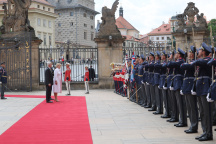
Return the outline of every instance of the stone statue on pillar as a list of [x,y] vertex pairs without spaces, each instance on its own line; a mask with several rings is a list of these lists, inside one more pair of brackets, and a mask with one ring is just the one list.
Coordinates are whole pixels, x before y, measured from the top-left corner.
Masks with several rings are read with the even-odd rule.
[[101,23],[99,32],[96,37],[99,38],[109,38],[109,36],[112,36],[112,38],[121,38],[121,34],[116,25],[115,24],[116,22],[115,17],[115,13],[118,7],[119,1],[120,0],[116,0],[113,4],[111,9],[107,8],[106,6],[102,8],[102,15],[101,20],[102,18],[102,25]]
[[195,7],[195,3],[191,2],[189,3],[188,4],[188,5],[184,11],[184,15],[187,15],[188,17],[188,22],[187,26],[189,26],[189,27],[194,25],[194,16],[198,14],[199,12],[198,8]]
[[199,14],[201,15],[197,14],[197,20],[199,21],[198,26],[198,27],[202,27],[207,28],[208,27],[205,17],[204,19],[204,14],[203,13]]
[[[7,5],[5,2],[3,5],[4,11],[4,15],[2,23],[1,30],[2,34],[6,34],[10,32],[34,32],[34,29],[30,26],[30,22],[28,18],[28,10],[31,4],[31,0],[7,0]],[[14,7],[11,6],[14,5]]]

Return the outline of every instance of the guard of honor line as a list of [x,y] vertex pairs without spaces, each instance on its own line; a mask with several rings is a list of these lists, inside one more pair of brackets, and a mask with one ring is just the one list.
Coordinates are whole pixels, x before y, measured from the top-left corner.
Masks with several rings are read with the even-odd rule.
[[143,55],[139,56],[133,56],[128,59],[126,55],[126,61],[124,65],[117,64],[112,72],[115,88],[115,93],[127,97],[130,101],[135,102],[141,106],[148,109],[148,111],[152,111],[156,115],[161,114],[161,118],[167,118],[167,122],[179,122],[173,126],[180,127],[188,127],[187,118],[188,116],[190,124],[188,129],[183,132],[188,134],[193,133],[198,133],[198,122],[201,121],[201,126],[203,133],[202,135],[196,137],[195,139],[199,141],[204,141],[213,140],[213,126],[216,126],[216,85],[215,81],[216,75],[216,63],[215,54],[216,48],[212,48],[212,47],[203,42],[201,46],[198,50],[192,45],[187,53],[179,48],[171,53],[166,53],[165,49],[162,53],[158,52],[152,52],[145,58]]

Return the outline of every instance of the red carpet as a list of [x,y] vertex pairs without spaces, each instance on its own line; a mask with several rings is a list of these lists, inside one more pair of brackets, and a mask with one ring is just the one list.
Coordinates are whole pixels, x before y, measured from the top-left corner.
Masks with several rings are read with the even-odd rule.
[[[5,132],[0,136],[0,144],[93,144],[91,134],[87,110],[85,97],[69,97],[61,96],[59,98],[60,102],[49,103],[49,104],[44,101],[37,106],[22,118]],[[31,96],[39,98],[43,96]],[[14,96],[17,97],[23,97],[21,96]]]

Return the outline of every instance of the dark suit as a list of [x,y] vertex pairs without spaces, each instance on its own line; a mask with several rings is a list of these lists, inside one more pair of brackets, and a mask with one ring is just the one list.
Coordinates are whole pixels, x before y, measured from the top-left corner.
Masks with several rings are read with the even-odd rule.
[[95,70],[93,68],[89,68],[89,77],[90,81],[94,81],[95,75]]
[[[48,66],[45,71],[45,78],[46,92],[46,101],[49,102],[51,98],[51,94],[53,82],[53,78],[54,72],[52,68],[48,68]],[[47,86],[50,84],[51,84],[51,86]]]

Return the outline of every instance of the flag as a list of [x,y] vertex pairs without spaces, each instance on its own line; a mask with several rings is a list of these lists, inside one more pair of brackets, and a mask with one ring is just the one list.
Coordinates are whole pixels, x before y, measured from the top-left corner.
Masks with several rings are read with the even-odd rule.
[[135,62],[135,58],[134,51],[132,55],[131,69],[131,76],[130,81],[133,82],[134,80],[134,70]]

